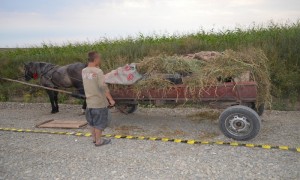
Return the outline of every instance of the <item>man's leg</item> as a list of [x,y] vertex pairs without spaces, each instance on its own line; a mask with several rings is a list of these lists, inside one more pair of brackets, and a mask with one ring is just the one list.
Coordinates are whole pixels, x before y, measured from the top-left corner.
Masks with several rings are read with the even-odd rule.
[[90,127],[90,129],[92,136],[93,141],[95,144],[96,140],[95,129],[94,127]]
[[102,131],[107,127],[108,119],[108,109],[106,108],[100,108],[98,109],[97,110],[97,116],[95,117],[97,121],[94,123],[96,128],[95,127],[95,132],[96,144],[94,145],[99,146],[108,144],[112,141],[109,139],[107,139],[101,138],[102,134]]
[[96,128],[94,128],[95,134],[96,145],[97,144],[101,144],[102,143],[101,138],[102,134],[102,130],[100,130]]

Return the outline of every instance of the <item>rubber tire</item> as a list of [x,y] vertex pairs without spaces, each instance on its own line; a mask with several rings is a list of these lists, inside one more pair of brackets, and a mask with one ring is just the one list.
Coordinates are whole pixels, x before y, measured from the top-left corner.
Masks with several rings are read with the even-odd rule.
[[[258,114],[252,109],[248,107],[241,105],[235,105],[237,106],[232,106],[224,110],[221,114],[219,118],[219,127],[225,136],[231,138],[235,140],[244,141],[252,139],[256,137],[260,130],[261,124],[261,120]],[[236,113],[238,113],[246,115],[249,119],[248,119],[253,127],[253,130],[248,135],[242,136],[236,136],[232,134],[226,129],[225,124],[227,117]]]
[[127,104],[127,105],[129,108],[127,111],[128,114],[134,113],[137,109],[138,105],[136,104]]
[[121,110],[126,114],[130,114],[133,113],[137,110],[138,104],[127,104],[123,103],[125,104],[120,104],[117,106],[126,106],[126,109]]

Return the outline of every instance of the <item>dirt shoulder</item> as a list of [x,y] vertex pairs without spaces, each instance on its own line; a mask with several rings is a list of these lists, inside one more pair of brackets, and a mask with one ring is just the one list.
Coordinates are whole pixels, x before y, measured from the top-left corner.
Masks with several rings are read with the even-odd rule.
[[[227,138],[219,131],[217,119],[205,119],[205,117],[198,117],[193,115],[203,111],[207,111],[209,109],[185,108],[139,108],[135,113],[127,115],[121,113],[115,109],[111,109],[112,119],[109,128],[106,129],[105,133],[110,134],[137,135],[163,137],[190,139],[210,140],[213,141],[217,140],[230,141],[233,140]],[[76,105],[60,105],[60,112],[56,114],[50,114],[50,108],[49,104],[13,103],[0,103],[0,122],[2,127],[31,128],[35,128],[35,125],[47,120],[53,119],[70,120],[85,120],[85,116],[80,116],[80,106]],[[266,111],[262,118],[262,128],[258,136],[255,139],[248,141],[252,143],[261,143],[275,145],[300,146],[300,111]],[[87,128],[72,130],[74,131],[87,132]]]
[[[299,179],[300,160],[299,153],[281,150],[211,145],[193,145],[167,142],[118,139],[112,139],[112,144],[100,148],[93,146],[90,139],[86,137],[67,136],[46,134],[22,133],[0,131],[0,179],[126,179],[225,179],[262,179]],[[149,109],[140,108],[136,113],[128,115],[122,114],[112,109],[112,122],[104,133],[111,134],[138,135],[215,141],[216,140],[233,141],[223,136],[218,128],[216,120],[194,119],[186,116],[203,110],[193,108],[159,109],[155,108]],[[0,127],[27,128],[34,129],[36,124],[49,119],[84,120],[84,116],[79,116],[80,106],[68,105],[61,105],[61,112],[54,115],[50,114],[50,105],[44,104],[0,103]],[[274,111],[266,113],[263,117],[262,129],[258,136],[249,142],[253,143],[296,146],[300,145],[299,122],[300,112],[282,112]],[[87,128],[75,130],[87,132]],[[53,131],[71,131],[55,129]]]

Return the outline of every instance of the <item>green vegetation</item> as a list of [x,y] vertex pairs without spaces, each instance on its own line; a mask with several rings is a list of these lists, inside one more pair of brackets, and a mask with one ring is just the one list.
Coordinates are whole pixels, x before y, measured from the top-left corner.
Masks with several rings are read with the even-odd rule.
[[[166,35],[160,36],[156,35],[150,36],[145,36],[141,35],[136,38],[129,38],[114,40],[104,40],[93,43],[69,44],[60,47],[49,44],[45,44],[41,47],[35,47],[24,49],[16,49],[0,51],[0,67],[1,69],[0,76],[12,78],[19,78],[22,74],[22,63],[32,61],[43,61],[61,65],[71,63],[77,61],[85,62],[87,52],[93,50],[100,51],[104,59],[102,69],[106,72],[115,67],[123,65],[129,62],[139,62],[143,57],[163,54],[168,55],[182,55],[206,50],[213,51],[223,51],[227,49],[238,50],[244,48],[254,47],[262,49],[269,60],[268,63],[272,84],[272,95],[277,98],[282,99],[289,99],[291,103],[295,103],[298,99],[300,91],[300,21],[295,23],[283,24],[285,25],[270,23],[267,28],[256,26],[245,30],[238,28],[232,31],[214,32],[207,32],[201,31],[197,33],[177,36],[177,35],[170,36]],[[0,92],[1,96],[0,101],[9,100],[14,95],[19,95],[23,96],[24,92],[29,91],[29,87],[20,86],[1,81]]]

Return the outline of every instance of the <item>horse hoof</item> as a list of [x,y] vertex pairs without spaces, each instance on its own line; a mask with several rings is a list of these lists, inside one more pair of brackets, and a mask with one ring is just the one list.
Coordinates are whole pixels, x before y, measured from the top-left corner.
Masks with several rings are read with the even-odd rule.
[[55,110],[56,111],[51,111],[51,114],[54,114],[59,112]]
[[85,109],[83,109],[82,109],[80,114],[79,112],[79,116],[84,115],[85,115]]

